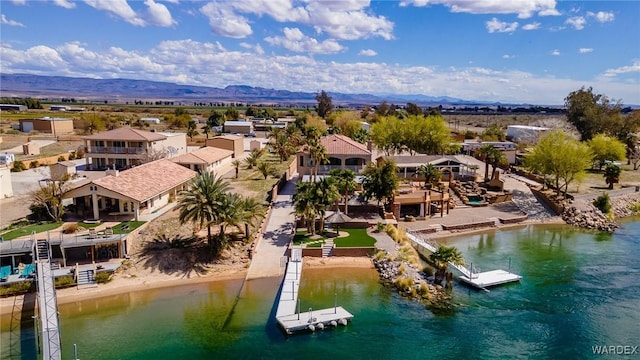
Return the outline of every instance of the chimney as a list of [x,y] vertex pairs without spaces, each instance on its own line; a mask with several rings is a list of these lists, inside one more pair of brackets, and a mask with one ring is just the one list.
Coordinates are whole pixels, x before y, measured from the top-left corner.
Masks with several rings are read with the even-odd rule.
[[119,176],[119,170],[116,170],[114,164],[113,168],[109,169],[106,170],[106,175],[109,176],[115,176],[115,177]]

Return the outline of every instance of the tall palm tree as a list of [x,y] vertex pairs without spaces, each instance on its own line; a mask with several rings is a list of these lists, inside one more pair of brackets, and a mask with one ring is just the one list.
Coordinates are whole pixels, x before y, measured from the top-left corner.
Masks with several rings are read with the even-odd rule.
[[314,183],[313,182],[315,188],[313,193],[313,197],[316,213],[320,218],[320,231],[324,231],[324,219],[327,209],[332,205],[341,197],[336,186],[330,177],[325,177]]
[[193,180],[188,190],[184,190],[180,192],[180,197],[178,201],[179,215],[179,220],[181,223],[192,222],[200,227],[207,226],[207,239],[209,244],[213,249],[214,245],[211,229],[211,224],[218,220],[219,214],[222,209],[225,205],[225,198],[230,186],[223,179],[209,172],[201,172]]
[[348,169],[332,169],[329,173],[336,187],[345,203],[344,211],[348,216],[348,206],[349,196],[356,190],[357,184],[355,180],[355,174],[352,170]]
[[245,234],[248,239],[250,235],[250,228],[255,227],[258,223],[265,215],[265,210],[261,203],[256,198],[250,197],[244,197],[240,203],[240,207],[242,215],[241,219],[245,224]]
[[464,263],[462,255],[455,246],[450,247],[442,245],[439,245],[435,252],[432,253],[429,257],[430,261],[431,261],[436,265],[437,269],[436,273],[434,274],[434,278],[436,283],[441,283],[445,276],[444,276],[449,263],[451,263],[463,265]]
[[310,182],[300,182],[296,184],[296,192],[293,196],[292,200],[294,204],[294,213],[299,216],[306,225],[308,233],[313,234],[315,233],[315,222],[316,212],[314,194],[315,184]]
[[239,166],[241,165],[241,161],[238,159],[236,159],[232,161],[232,165],[234,166],[235,170],[235,178],[238,179],[239,171]]
[[328,154],[326,149],[324,145],[318,141],[313,141],[307,144],[307,150],[313,162],[314,166],[314,170],[312,175],[313,177],[312,181],[315,181],[319,170],[319,165],[328,162]]
[[506,158],[503,152],[497,149],[492,145],[487,144],[482,146],[478,152],[478,156],[485,162],[485,182],[490,180],[489,175],[489,166],[492,166],[492,179],[495,172],[497,166],[504,162]]

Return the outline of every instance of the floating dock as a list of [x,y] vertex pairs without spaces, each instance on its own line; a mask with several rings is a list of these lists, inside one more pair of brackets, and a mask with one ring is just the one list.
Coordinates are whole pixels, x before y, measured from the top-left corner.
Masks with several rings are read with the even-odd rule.
[[279,324],[287,334],[292,334],[296,332],[321,330],[328,327],[345,326],[354,316],[343,308],[336,304],[331,308],[316,310],[309,308],[307,312],[301,312],[299,308],[300,304],[298,300],[298,291],[301,278],[302,266],[302,254],[301,249],[292,249],[292,255],[288,262],[278,301],[278,306],[276,310],[276,319]]
[[[455,269],[462,274],[459,278],[460,281],[473,287],[487,291],[487,287],[495,286],[512,282],[519,282],[523,277],[505,270],[495,270],[484,272],[474,272],[473,263],[470,270],[460,264],[449,263],[450,267]],[[430,244],[418,236],[407,231],[407,235],[419,251],[426,250],[432,253],[436,251],[436,247]]]

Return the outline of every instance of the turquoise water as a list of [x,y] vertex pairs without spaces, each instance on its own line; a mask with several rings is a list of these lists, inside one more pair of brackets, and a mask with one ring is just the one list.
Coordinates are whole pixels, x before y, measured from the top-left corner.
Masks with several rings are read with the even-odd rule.
[[[300,291],[303,310],[332,306],[336,292],[339,303],[356,316],[349,326],[312,334],[285,337],[272,320],[278,278],[250,282],[236,304],[236,296],[243,282],[235,280],[132,293],[60,306],[63,358],[73,358],[73,344],[77,343],[79,359],[251,359],[258,358],[299,359],[342,358],[413,359],[435,358],[468,359],[524,358],[549,359],[601,358],[592,352],[592,346],[603,345],[640,346],[640,221],[627,222],[615,235],[584,233],[565,226],[530,226],[517,229],[464,236],[447,240],[461,250],[466,260],[482,270],[507,269],[511,257],[512,270],[523,275],[521,283],[494,288],[488,293],[469,289],[459,284],[454,287],[455,315],[435,316],[418,303],[404,299],[379,284],[374,269],[331,269],[305,270]],[[7,322],[2,320],[2,359],[7,356],[8,331]],[[28,340],[33,338],[33,331],[25,327],[23,347],[27,355],[34,352]]]

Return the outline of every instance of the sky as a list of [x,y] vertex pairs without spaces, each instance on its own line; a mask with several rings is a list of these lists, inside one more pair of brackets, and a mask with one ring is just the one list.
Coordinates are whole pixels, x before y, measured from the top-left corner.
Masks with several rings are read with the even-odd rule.
[[640,1],[470,0],[409,0],[387,1],[348,0],[226,0],[204,1],[180,0],[39,0],[0,0],[0,72],[99,78],[124,78],[218,87],[245,85],[294,91],[387,94],[418,94],[495,102],[561,105],[568,94],[584,86],[626,104],[640,105]]

